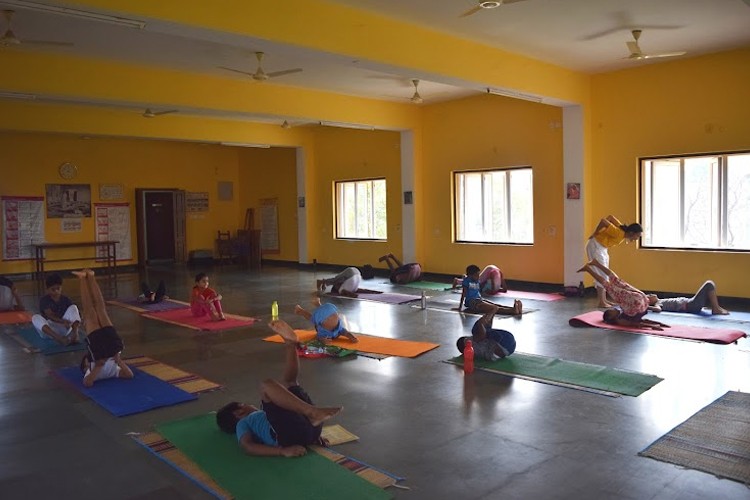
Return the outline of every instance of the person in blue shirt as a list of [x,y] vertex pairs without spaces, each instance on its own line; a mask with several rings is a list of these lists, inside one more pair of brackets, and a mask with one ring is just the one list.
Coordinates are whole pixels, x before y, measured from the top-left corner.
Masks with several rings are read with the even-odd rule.
[[43,338],[50,338],[64,346],[79,343],[79,327],[81,323],[81,316],[78,308],[69,297],[62,294],[62,277],[55,272],[47,276],[45,280],[47,292],[40,300],[39,305],[40,314],[32,315],[32,322],[39,335]]
[[479,281],[480,269],[477,265],[469,265],[466,269],[466,275],[462,282],[462,293],[458,308],[459,313],[464,306],[466,311],[472,313],[478,313],[484,315],[490,313],[494,314],[515,315],[522,315],[522,302],[515,299],[513,307],[500,305],[482,298],[481,293],[481,285]]
[[299,384],[298,379],[299,372],[298,339],[292,327],[282,320],[273,320],[268,326],[284,339],[285,365],[282,380],[267,379],[261,383],[262,405],[260,409],[249,404],[238,402],[231,402],[220,409],[216,415],[217,424],[222,431],[235,435],[240,446],[248,455],[296,457],[306,454],[306,445],[317,444],[325,444],[321,439],[322,424],[339,413],[343,407],[319,407],[314,405],[310,397]]
[[306,310],[299,305],[295,305],[295,314],[302,316],[313,323],[318,341],[328,342],[342,335],[349,339],[352,342],[356,343],[358,340],[352,333],[347,330],[345,323],[339,314],[336,306],[330,303],[321,304],[320,298],[315,298],[312,305],[316,306],[312,313]]

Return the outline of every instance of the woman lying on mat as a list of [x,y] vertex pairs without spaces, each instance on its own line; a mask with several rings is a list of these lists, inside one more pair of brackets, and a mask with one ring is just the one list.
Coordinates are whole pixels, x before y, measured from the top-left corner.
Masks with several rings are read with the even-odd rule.
[[522,315],[522,302],[515,299],[513,307],[496,304],[481,297],[481,289],[479,280],[480,270],[478,266],[474,265],[469,265],[466,269],[466,276],[462,281],[462,292],[458,309],[459,313],[464,305],[467,312],[473,312],[483,314],[487,314]]
[[715,283],[708,279],[699,289],[693,297],[684,297],[666,298],[660,299],[656,294],[648,294],[650,309],[657,312],[665,311],[670,312],[688,312],[696,314],[700,314],[704,307],[710,307],[713,315],[727,315],[731,313],[719,305],[717,296]]
[[414,263],[403,264],[392,252],[379,258],[379,262],[385,261],[389,268],[390,272],[390,281],[395,284],[404,284],[419,281],[421,278],[422,272],[420,264]]
[[[480,273],[478,279],[480,286],[480,290],[483,295],[494,295],[507,292],[507,285],[500,269],[494,265],[487,265]],[[457,277],[453,279],[453,289],[460,288],[466,275],[462,277]]]
[[295,305],[295,314],[299,315],[312,322],[315,328],[317,339],[322,342],[327,342],[343,335],[352,342],[358,342],[358,340],[346,327],[345,318],[339,315],[336,306],[330,303],[321,304],[320,298],[316,297],[313,301],[315,308],[312,313],[306,310],[299,305]]
[[317,280],[316,287],[319,292],[324,292],[328,286],[332,286],[331,293],[356,298],[357,296],[357,291],[362,279],[359,269],[355,267],[348,267],[332,278]]
[[299,360],[297,351],[298,339],[293,329],[282,320],[274,320],[268,326],[284,339],[285,357],[285,365],[282,381],[267,379],[261,383],[262,401],[262,409],[240,402],[231,402],[218,411],[216,417],[219,428],[227,433],[236,435],[239,445],[248,455],[296,457],[304,455],[306,451],[305,446],[313,444],[325,444],[321,438],[322,424],[340,412],[342,407],[316,407],[298,381],[299,369]]
[[213,321],[222,321],[226,319],[222,309],[221,302],[222,296],[213,289],[209,287],[209,279],[207,273],[198,273],[195,278],[195,285],[193,288],[191,298],[191,311],[195,317],[201,317],[208,314]]
[[110,378],[133,378],[133,371],[121,360],[121,353],[123,349],[123,342],[113,326],[106,310],[105,303],[93,271],[89,269],[73,272],[80,280],[83,322],[89,333],[86,338],[88,352],[82,360],[80,366],[84,375],[83,386],[92,387],[95,381]]
[[[605,291],[618,305],[603,312],[603,319],[605,323],[616,325],[657,330],[660,331],[671,326],[655,321],[643,319],[649,308],[649,300],[645,293],[622,280],[610,269],[593,259],[577,271],[580,272],[587,272],[604,287]],[[603,278],[600,273],[604,274]]]
[[456,345],[459,351],[463,354],[466,339],[471,339],[476,358],[493,361],[504,358],[511,355],[516,350],[516,344],[515,337],[509,331],[492,328],[492,322],[494,318],[494,314],[488,313],[476,321],[472,328],[472,337],[459,337]]
[[151,304],[155,304],[169,298],[166,294],[166,288],[165,284],[163,280],[160,280],[156,291],[152,291],[148,284],[144,282],[141,284],[142,294],[138,296],[137,301],[140,303]]

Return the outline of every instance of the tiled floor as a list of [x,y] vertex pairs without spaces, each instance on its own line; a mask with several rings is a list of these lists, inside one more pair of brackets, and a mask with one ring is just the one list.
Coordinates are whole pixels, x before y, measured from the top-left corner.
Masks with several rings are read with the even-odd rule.
[[[459,368],[439,362],[455,355],[455,339],[469,329],[475,316],[345,299],[332,299],[349,318],[352,330],[381,336],[438,342],[442,346],[415,359],[302,360],[302,382],[318,403],[346,407],[337,421],[361,437],[360,441],[339,447],[340,451],[407,478],[410,491],[392,490],[396,498],[433,499],[666,499],[750,499],[746,485],[637,456],[650,443],[729,390],[750,392],[750,340],[726,346],[567,326],[568,318],[595,306],[594,298],[550,302],[524,301],[537,311],[519,318],[497,319],[494,325],[514,332],[520,351],[656,374],[666,379],[639,397],[614,398],[480,372],[466,378]],[[194,402],[118,419],[60,385],[47,371],[79,362],[79,353],[48,356],[26,354],[9,336],[0,334],[0,494],[3,499],[208,498],[204,491],[135,444],[125,433],[149,430],[156,423],[214,410],[229,400],[259,401],[258,380],[280,374],[280,346],[260,341],[269,331],[262,321],[250,328],[216,334],[201,333],[141,318],[127,309],[109,307],[110,315],[126,343],[126,354],[144,354],[226,385],[226,390],[205,394]],[[291,313],[296,303],[309,304],[315,280],[325,273],[267,266],[261,273],[228,267],[211,270],[212,284],[223,296],[226,311],[269,318],[271,301],[278,300],[282,317],[297,327],[305,327],[305,321]],[[147,272],[152,283],[165,278],[171,297],[187,299],[194,270],[163,268]],[[129,273],[118,280],[118,297],[135,296],[141,277]],[[29,282],[19,284],[30,309],[36,306],[35,286]],[[65,280],[64,291],[77,301],[77,281],[73,278]],[[661,320],[702,325],[705,319],[665,317]],[[377,279],[363,283],[369,288],[390,288]],[[750,332],[750,323],[720,325]],[[420,294],[416,289],[397,289],[405,293]]]

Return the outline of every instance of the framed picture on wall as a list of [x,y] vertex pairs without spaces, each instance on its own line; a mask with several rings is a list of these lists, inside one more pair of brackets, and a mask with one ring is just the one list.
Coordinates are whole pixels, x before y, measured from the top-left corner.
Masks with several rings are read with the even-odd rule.
[[91,186],[88,184],[46,184],[46,202],[47,218],[86,217],[91,217]]
[[580,199],[580,183],[567,183],[566,194],[567,199],[576,200]]

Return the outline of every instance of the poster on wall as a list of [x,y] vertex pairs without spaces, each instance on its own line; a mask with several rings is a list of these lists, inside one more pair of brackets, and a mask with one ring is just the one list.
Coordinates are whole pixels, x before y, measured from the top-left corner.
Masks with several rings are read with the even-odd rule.
[[61,218],[60,231],[63,233],[75,233],[82,232],[82,219],[78,218]]
[[45,238],[44,227],[44,197],[32,197],[2,196],[3,229],[3,260],[19,260],[36,258],[32,243],[43,242]]
[[185,199],[186,212],[207,212],[209,209],[209,192],[186,192]]
[[[95,203],[96,235],[96,241],[118,241],[116,248],[117,260],[132,260],[132,255],[130,213],[130,208],[129,203]],[[97,260],[102,260],[106,259],[106,248],[97,247]]]
[[91,188],[89,184],[46,184],[47,217],[51,219],[55,218],[74,217],[91,217]]
[[261,230],[261,249],[263,254],[276,254],[280,253],[279,235],[278,226],[278,199],[273,198],[269,199],[260,199]]

